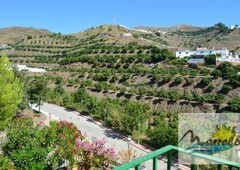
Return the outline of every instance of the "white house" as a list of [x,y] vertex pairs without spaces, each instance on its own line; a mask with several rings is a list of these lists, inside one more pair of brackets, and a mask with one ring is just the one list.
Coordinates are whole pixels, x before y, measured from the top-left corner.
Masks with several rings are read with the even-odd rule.
[[216,49],[199,48],[198,48],[194,51],[186,50],[176,51],[176,57],[179,58],[189,57],[193,55],[204,55],[202,56],[211,55],[215,55],[219,54],[221,56],[227,56],[229,55],[229,51],[225,48],[216,50]]
[[182,50],[180,51],[176,51],[176,57],[178,58],[182,58],[189,57],[194,54],[194,51],[186,50]]
[[182,58],[187,57],[188,59],[188,63],[203,63],[205,62],[204,57],[208,55],[216,55],[218,56],[216,60],[217,64],[219,64],[221,62],[227,61],[231,62],[235,62],[235,63],[240,61],[237,57],[236,59],[236,54],[233,58],[233,56],[226,48],[218,49],[212,49],[202,48],[197,48],[195,51],[185,50],[180,51],[176,51],[176,57],[178,58]]
[[225,48],[219,49],[218,50],[214,49],[201,48],[197,48],[197,49],[194,54],[199,55],[214,55],[227,56],[229,55],[229,51]]
[[29,67],[25,65],[17,65],[16,67],[18,71],[22,71],[35,72],[46,72],[46,70],[41,68],[37,68]]

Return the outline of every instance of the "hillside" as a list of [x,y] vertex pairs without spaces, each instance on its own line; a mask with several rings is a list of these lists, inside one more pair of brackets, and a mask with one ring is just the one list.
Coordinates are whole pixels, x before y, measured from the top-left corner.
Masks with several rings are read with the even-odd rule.
[[[102,25],[76,34],[64,35],[60,33],[32,34],[24,34],[23,38],[17,40],[6,49],[1,51],[6,53],[14,65],[23,64],[28,66],[49,68],[46,73],[38,73],[24,72],[27,87],[33,85],[37,75],[41,83],[46,81],[45,101],[66,107],[91,116],[104,122],[109,126],[132,136],[136,139],[139,135],[139,125],[142,130],[140,138],[158,148],[170,143],[168,139],[165,143],[154,142],[154,136],[158,139],[161,134],[172,128],[177,133],[177,113],[209,113],[231,111],[235,112],[239,108],[238,99],[240,92],[239,88],[240,84],[239,67],[233,67],[226,63],[216,68],[212,65],[204,65],[188,64],[185,59],[175,59],[174,49],[181,48],[192,48],[207,43],[221,46],[225,42],[232,45],[231,49],[238,47],[239,29],[230,30],[222,25],[217,25],[207,28],[196,29],[192,31],[187,31],[188,27],[179,30],[175,29],[168,32],[150,32],[146,30],[130,29],[123,26]],[[167,121],[171,128],[162,127]],[[191,44],[183,42],[190,39]],[[171,139],[177,137],[171,133]]]
[[157,34],[162,40],[167,42],[169,48],[176,49],[195,49],[196,47],[219,48],[227,48],[230,50],[238,50],[240,46],[240,29],[237,29],[231,30],[224,25],[220,23],[218,23],[213,26],[209,27],[198,27],[185,25],[181,25],[172,27],[158,27],[154,28],[148,27],[138,27],[135,29],[142,29],[147,30],[152,32],[149,36],[148,34],[149,40],[155,34]]
[[[9,29],[20,37],[8,50],[4,50],[8,55],[13,63],[17,63],[26,64],[32,66],[48,67],[54,71],[47,73],[50,77],[57,75],[62,77],[65,83],[64,88],[68,91],[72,92],[76,91],[81,84],[87,83],[88,92],[100,98],[104,97],[130,99],[130,100],[150,104],[153,108],[176,112],[216,112],[227,104],[238,92],[233,89],[226,95],[224,103],[219,102],[219,96],[222,98],[221,90],[228,81],[221,79],[212,79],[211,73],[214,68],[202,66],[196,68],[192,68],[183,60],[174,59],[172,48],[180,48],[179,41],[183,43],[185,38],[192,40],[187,45],[191,44],[190,48],[196,47],[192,44],[213,44],[221,46],[226,41],[235,49],[238,41],[239,31],[238,29],[232,31],[221,25],[217,25],[207,28],[201,28],[186,26],[179,26],[163,34],[156,32],[142,33],[144,32],[134,29],[129,29],[123,26],[117,26],[103,25],[76,34],[66,35],[51,33],[47,31],[30,29],[24,29],[18,34],[14,31],[16,28]],[[203,98],[210,94],[210,99],[201,101]],[[204,41],[205,37],[211,38],[209,42]],[[208,83],[201,83],[206,80]],[[190,29],[195,31],[185,31]],[[171,50],[164,49],[168,48]]]
[[162,27],[150,27],[142,26],[134,27],[134,29],[139,29],[153,31],[151,32],[158,31],[198,31],[204,29],[203,27],[194,26],[190,25],[176,25],[178,26]]
[[39,29],[24,27],[10,27],[8,28],[4,28],[0,29],[0,44],[10,44],[15,43],[21,40],[22,39],[27,38],[29,36],[43,35],[47,35],[51,34],[51,32],[47,30],[43,29]]

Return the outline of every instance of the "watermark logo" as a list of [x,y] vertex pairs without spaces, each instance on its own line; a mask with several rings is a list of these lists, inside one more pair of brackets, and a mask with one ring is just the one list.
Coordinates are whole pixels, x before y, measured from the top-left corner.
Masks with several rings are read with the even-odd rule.
[[[179,115],[179,124],[178,129],[179,129],[178,133],[179,137],[179,147],[185,148],[193,153],[200,153],[232,161],[240,161],[240,137],[238,136],[238,132],[240,128],[239,126],[240,114],[232,113],[227,114],[223,113],[219,114],[215,113],[208,114],[204,113],[183,113]],[[188,154],[179,153],[179,158],[185,162],[191,164],[193,163],[191,156],[187,155]],[[195,159],[194,162],[198,161],[202,164],[209,164],[207,161],[199,158],[198,160]],[[214,163],[209,163],[214,165]]]

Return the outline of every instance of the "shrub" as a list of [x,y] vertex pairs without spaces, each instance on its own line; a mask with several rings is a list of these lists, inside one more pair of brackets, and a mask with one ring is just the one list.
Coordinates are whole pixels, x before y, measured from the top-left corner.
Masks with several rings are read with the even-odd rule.
[[182,82],[182,78],[180,77],[176,77],[174,81],[176,84],[180,84]]
[[204,61],[205,59],[205,64],[208,65],[216,65],[216,55],[209,55],[205,56]]
[[209,85],[211,82],[212,81],[210,77],[202,77],[201,82],[199,83],[201,83],[205,86]]
[[217,78],[222,76],[222,72],[219,70],[215,69],[211,74],[212,77],[213,75],[213,78]]
[[171,75],[167,75],[163,77],[162,76],[162,80],[164,83],[168,83],[171,79],[172,76]]
[[240,113],[240,97],[238,97],[233,99],[227,104],[229,105],[230,111],[238,113]]
[[231,90],[233,89],[232,85],[228,84],[224,84],[222,88],[222,92],[226,94]]

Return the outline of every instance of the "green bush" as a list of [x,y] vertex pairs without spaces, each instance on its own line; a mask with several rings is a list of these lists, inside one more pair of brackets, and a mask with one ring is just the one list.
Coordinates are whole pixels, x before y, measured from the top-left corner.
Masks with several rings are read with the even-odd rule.
[[180,84],[182,81],[183,80],[182,77],[176,77],[174,80],[174,81],[176,84]]
[[204,61],[205,59],[205,64],[208,65],[216,65],[216,55],[209,55],[205,56]]
[[210,77],[202,77],[201,80],[201,82],[199,82],[205,86],[209,85],[212,81]]
[[231,90],[233,89],[232,85],[228,84],[224,84],[222,88],[222,92],[225,94],[226,94]]
[[230,111],[238,113],[240,113],[240,97],[238,97],[233,99],[227,104],[229,105]]
[[170,81],[172,76],[170,75],[164,75],[166,76],[162,77],[162,81],[165,83],[168,83]]

